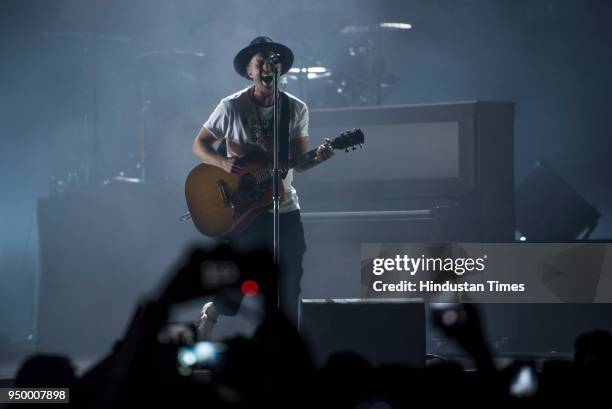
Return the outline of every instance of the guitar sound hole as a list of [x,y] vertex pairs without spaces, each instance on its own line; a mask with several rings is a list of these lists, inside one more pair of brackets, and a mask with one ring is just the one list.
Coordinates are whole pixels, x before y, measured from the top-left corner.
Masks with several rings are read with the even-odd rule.
[[261,184],[258,184],[254,175],[249,173],[242,176],[239,182],[237,191],[232,196],[232,202],[236,215],[238,215],[248,210],[250,205],[261,200],[267,188]]
[[238,188],[238,190],[244,192],[248,192],[255,189],[257,186],[257,180],[252,174],[248,173],[241,177]]

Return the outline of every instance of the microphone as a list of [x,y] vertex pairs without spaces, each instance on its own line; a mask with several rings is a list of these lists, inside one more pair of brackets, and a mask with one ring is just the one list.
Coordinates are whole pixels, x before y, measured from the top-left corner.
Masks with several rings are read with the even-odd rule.
[[265,58],[264,63],[266,63],[274,67],[279,63],[281,62],[281,57],[279,53],[273,52],[272,52]]

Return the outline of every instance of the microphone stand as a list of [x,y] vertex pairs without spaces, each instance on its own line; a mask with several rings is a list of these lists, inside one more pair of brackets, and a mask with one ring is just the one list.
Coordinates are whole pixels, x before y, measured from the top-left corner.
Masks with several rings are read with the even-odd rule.
[[[279,216],[280,204],[280,179],[279,146],[279,102],[278,75],[277,64],[272,64],[273,78],[273,91],[274,95],[273,110],[273,167],[272,172],[273,194],[273,227],[274,231],[273,238],[273,252],[274,262],[277,267],[277,271],[280,271],[280,220]],[[278,309],[280,310],[280,278],[277,274],[277,287],[276,292]]]

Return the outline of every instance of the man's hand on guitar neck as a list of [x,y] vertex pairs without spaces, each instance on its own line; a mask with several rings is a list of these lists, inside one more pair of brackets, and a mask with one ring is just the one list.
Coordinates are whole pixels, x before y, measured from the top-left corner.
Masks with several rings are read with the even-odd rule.
[[325,138],[324,143],[323,143],[317,147],[316,154],[316,159],[318,162],[322,162],[331,158],[335,153],[331,145],[332,140],[329,138]]
[[[298,172],[304,171],[310,169],[332,157],[335,153],[331,145],[331,139],[326,138],[324,142],[316,148],[314,157],[310,156],[308,160],[303,161],[294,168]],[[296,157],[308,153],[308,139],[306,136],[301,138],[297,138],[291,139],[291,156]]]

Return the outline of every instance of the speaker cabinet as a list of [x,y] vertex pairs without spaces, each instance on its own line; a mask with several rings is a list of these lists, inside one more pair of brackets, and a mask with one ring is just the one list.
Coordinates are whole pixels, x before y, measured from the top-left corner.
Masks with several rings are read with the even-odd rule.
[[380,300],[358,299],[304,299],[301,304],[300,319],[300,330],[309,346],[316,364],[322,367],[331,355],[340,352],[353,352],[359,354],[374,365],[386,363],[399,363],[422,368],[425,363],[425,308],[421,300],[390,299]]

